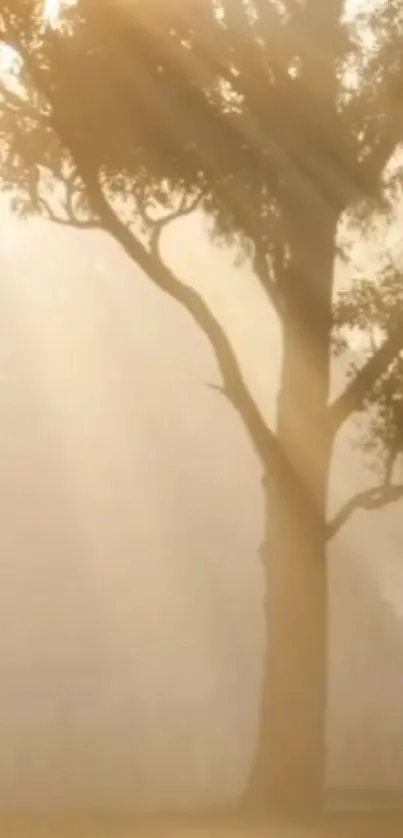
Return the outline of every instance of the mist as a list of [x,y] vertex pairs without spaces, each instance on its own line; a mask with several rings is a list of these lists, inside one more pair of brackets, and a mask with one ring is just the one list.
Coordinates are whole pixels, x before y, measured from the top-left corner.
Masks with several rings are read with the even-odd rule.
[[[73,807],[130,810],[199,805],[236,797],[244,786],[255,746],[263,644],[262,583],[258,553],[263,534],[263,501],[260,470],[235,412],[215,386],[220,380],[207,344],[187,317],[157,291],[104,234],[67,231],[39,221],[16,222],[4,208],[0,247],[0,423],[1,468],[0,587],[0,806],[31,808]],[[331,788],[398,788],[403,771],[402,666],[403,568],[400,561],[401,515],[398,506],[379,513],[357,514],[330,550],[331,594],[329,737],[330,754],[328,783]],[[273,418],[281,353],[280,333],[274,315],[269,329],[266,305],[246,266],[235,266],[231,254],[212,248],[200,218],[179,223],[165,242],[165,256],[181,275],[204,290],[237,348],[248,381],[267,418]],[[372,479],[349,444],[350,426],[340,441],[331,501],[334,506]]]

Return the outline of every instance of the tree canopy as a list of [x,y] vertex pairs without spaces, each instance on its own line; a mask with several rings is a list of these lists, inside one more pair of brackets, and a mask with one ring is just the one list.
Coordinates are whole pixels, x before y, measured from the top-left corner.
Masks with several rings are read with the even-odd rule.
[[[360,224],[377,213],[393,213],[400,187],[400,166],[386,185],[385,168],[402,141],[403,4],[399,1],[362,4],[361,14],[355,14],[339,0],[309,0],[280,3],[267,0],[193,0],[179,6],[177,0],[137,0],[133,3],[95,0],[61,4],[59,20],[51,26],[44,16],[44,3],[37,0],[11,0],[1,6],[0,33],[9,52],[2,75],[0,125],[2,144],[2,186],[12,191],[14,206],[22,213],[40,213],[83,226],[99,223],[98,211],[89,193],[99,183],[117,211],[135,230],[147,249],[164,222],[199,205],[209,216],[213,235],[236,244],[245,258],[252,260],[255,272],[280,316],[289,305],[301,305],[315,312],[311,326],[320,319],[320,290],[308,270],[299,272],[294,286],[286,267],[292,241],[301,264],[310,257],[312,218],[322,214]],[[335,307],[336,326],[360,327],[386,337],[396,319],[395,292],[400,286],[399,266],[379,265],[374,281],[361,277]],[[387,404],[387,382],[400,376],[400,361],[396,356],[366,400],[381,407],[372,425],[373,439],[391,444],[397,412]]]

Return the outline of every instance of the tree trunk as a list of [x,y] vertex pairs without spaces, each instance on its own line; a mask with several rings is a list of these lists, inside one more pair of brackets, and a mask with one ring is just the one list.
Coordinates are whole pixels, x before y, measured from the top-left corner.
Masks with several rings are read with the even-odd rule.
[[262,692],[258,747],[248,789],[248,800],[255,806],[297,815],[321,808],[325,765],[326,660],[327,652],[327,607],[325,541],[322,515],[314,515],[295,487],[288,487],[284,496],[284,484],[280,487],[273,487],[267,494],[269,536],[266,541],[264,557],[266,646]]
[[[266,648],[257,753],[250,778],[246,799],[249,803],[296,815],[317,810],[322,804],[326,761],[325,730],[327,665],[327,611],[326,522],[327,489],[332,447],[332,433],[327,420],[330,355],[330,322],[335,225],[323,223],[317,228],[319,245],[311,249],[313,264],[309,265],[298,247],[293,251],[297,261],[288,265],[289,298],[283,333],[283,361],[278,404],[278,437],[292,469],[286,474],[273,474],[269,462],[266,469],[267,531],[262,557],[264,568],[265,588]],[[315,295],[314,304],[300,267],[305,272],[309,271]]]

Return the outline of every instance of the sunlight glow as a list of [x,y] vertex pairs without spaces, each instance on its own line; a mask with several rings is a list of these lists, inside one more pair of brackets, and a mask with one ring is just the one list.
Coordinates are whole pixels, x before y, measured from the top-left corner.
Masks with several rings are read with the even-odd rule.
[[9,48],[7,44],[2,44],[0,50],[0,74],[3,72],[8,72],[11,59],[12,61],[12,55]]
[[43,8],[42,15],[45,22],[52,28],[57,28],[61,23],[62,14],[63,10],[73,6],[77,4],[78,0],[43,0]]
[[47,22],[51,25],[56,23],[60,13],[62,2],[62,0],[44,0],[44,6],[43,15]]
[[4,73],[7,74],[12,72],[19,60],[18,56],[14,49],[6,44],[2,44],[0,47],[0,75]]

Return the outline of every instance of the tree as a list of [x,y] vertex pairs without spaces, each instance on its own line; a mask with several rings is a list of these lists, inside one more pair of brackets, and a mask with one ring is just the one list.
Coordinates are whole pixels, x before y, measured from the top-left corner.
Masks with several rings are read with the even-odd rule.
[[[82,228],[101,227],[115,238],[154,283],[186,309],[211,343],[222,377],[222,391],[237,411],[260,462],[267,508],[267,530],[262,551],[266,583],[267,639],[258,749],[248,788],[249,800],[289,811],[313,809],[322,803],[326,756],[325,739],[327,629],[327,543],[357,507],[374,508],[402,497],[402,487],[392,484],[393,467],[402,444],[400,400],[403,317],[390,302],[401,296],[399,270],[381,265],[373,285],[362,279],[334,305],[334,260],[341,246],[341,225],[362,224],[377,212],[390,212],[396,198],[399,171],[398,157],[393,180],[385,180],[385,170],[402,140],[401,108],[403,41],[403,0],[369,3],[361,15],[349,15],[342,0],[187,0],[139,0],[131,5],[104,0],[85,0],[65,6],[57,27],[50,27],[43,16],[43,3],[33,0],[8,0],[0,12],[0,37],[16,57],[14,73],[7,72],[1,89],[2,181],[12,191],[17,211],[42,213],[56,221]],[[163,262],[159,246],[161,233],[170,222],[197,207],[208,215],[214,237],[235,245],[252,266],[282,324],[283,354],[276,429],[268,427],[246,384],[234,351],[221,326],[200,295],[177,278]],[[334,440],[345,422],[360,411],[371,417],[369,445],[386,455],[385,480],[351,501],[329,522],[327,496]],[[357,326],[371,336],[360,367],[353,370],[344,392],[331,402],[329,386],[332,349],[343,350],[345,330]]]

